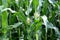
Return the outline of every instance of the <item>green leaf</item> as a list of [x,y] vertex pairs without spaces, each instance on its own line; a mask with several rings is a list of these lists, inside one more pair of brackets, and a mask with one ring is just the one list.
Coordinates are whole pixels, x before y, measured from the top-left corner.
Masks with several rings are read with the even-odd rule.
[[26,17],[22,11],[18,12],[16,14],[17,18],[18,16],[19,21],[21,21],[25,23],[26,23]]
[[2,0],[0,0],[0,5],[2,5]]
[[1,28],[2,17],[1,13],[0,16],[0,26]]
[[8,0],[2,0],[2,6],[3,4],[5,8],[8,6],[7,1]]
[[33,0],[33,7],[35,10],[35,12],[37,8],[39,3],[38,0]]
[[48,0],[45,0],[43,4],[42,13],[42,15],[46,15],[49,3],[48,4]]
[[3,11],[5,12],[2,12],[2,25],[3,33],[6,34],[8,25],[8,15],[7,11]]

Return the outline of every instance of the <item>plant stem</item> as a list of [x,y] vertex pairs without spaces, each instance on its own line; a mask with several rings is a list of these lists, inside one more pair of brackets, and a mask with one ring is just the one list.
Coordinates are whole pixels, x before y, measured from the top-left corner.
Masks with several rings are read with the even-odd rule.
[[36,32],[36,40],[38,40],[38,34]]

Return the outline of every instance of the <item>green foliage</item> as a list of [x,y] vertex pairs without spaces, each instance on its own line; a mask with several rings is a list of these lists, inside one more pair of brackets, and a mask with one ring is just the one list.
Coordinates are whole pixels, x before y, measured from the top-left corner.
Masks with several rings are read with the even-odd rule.
[[60,40],[60,1],[58,0],[0,0],[0,40]]

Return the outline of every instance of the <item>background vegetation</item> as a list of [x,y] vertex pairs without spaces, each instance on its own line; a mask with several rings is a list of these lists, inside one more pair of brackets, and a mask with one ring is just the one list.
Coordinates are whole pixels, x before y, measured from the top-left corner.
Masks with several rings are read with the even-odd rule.
[[60,40],[60,0],[0,0],[0,40]]

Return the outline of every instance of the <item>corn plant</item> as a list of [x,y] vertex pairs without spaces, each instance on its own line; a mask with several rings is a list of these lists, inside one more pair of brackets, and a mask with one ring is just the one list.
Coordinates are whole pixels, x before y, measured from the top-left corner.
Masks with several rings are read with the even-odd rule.
[[0,40],[60,40],[60,0],[0,0]]

